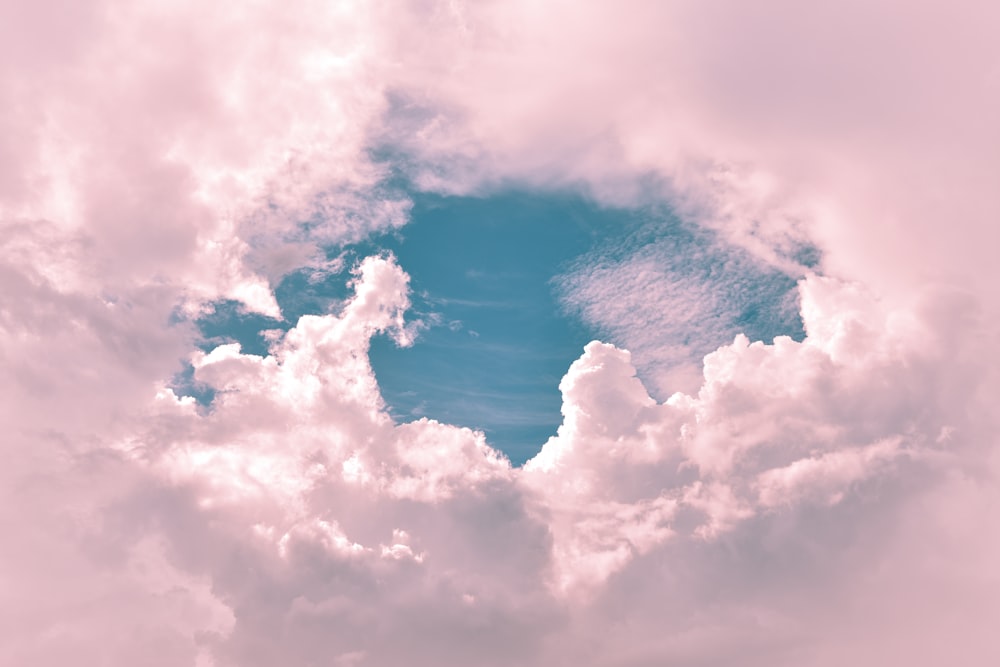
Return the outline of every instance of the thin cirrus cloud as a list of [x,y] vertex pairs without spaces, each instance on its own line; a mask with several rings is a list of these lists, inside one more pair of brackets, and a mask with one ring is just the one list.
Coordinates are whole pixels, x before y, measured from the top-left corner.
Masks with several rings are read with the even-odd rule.
[[648,220],[639,224],[637,229],[580,257],[553,281],[563,307],[623,347],[628,348],[650,387],[665,399],[676,391],[695,392],[701,383],[701,359],[741,331],[756,340],[771,341],[777,334],[802,338],[794,276],[808,270],[806,266],[791,264],[789,272],[757,260],[752,254],[715,236],[712,232],[682,224],[663,211]]
[[[996,393],[995,192],[999,58],[991,32],[995,9],[914,4],[686,3],[271,3],[223,7],[152,2],[6,3],[0,10],[0,302],[2,447],[0,665],[174,665],[629,665],[673,663],[789,665],[995,663],[999,541],[988,520],[997,503],[996,423],[987,403]],[[230,343],[199,352],[196,320],[225,300],[280,322],[274,288],[295,271],[325,271],[341,244],[405,225],[411,204],[396,177],[425,190],[482,197],[508,187],[581,192],[603,206],[665,205],[763,273],[795,282],[801,335],[756,342],[730,328],[731,293],[746,289],[737,270],[717,281],[678,268],[655,242],[615,256],[584,255],[563,283],[567,300],[634,350],[596,341],[588,344],[560,381],[562,424],[531,461],[516,468],[478,431],[432,420],[393,419],[368,359],[373,336],[413,345],[410,275],[392,254],[361,258],[341,307],[284,323],[258,355]],[[674,359],[641,322],[659,322],[679,304],[700,315],[680,321],[719,334],[692,385],[675,394],[638,378],[643,359]],[[207,408],[169,388],[185,362],[213,397]],[[803,265],[799,252],[813,246],[820,260]]]

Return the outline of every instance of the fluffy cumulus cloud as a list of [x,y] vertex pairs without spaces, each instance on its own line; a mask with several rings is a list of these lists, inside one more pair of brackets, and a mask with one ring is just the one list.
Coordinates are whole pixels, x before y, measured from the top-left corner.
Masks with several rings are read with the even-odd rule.
[[[497,2],[21,2],[0,5],[0,408],[4,465],[0,470],[0,665],[333,665],[787,665],[996,664],[995,619],[1000,617],[1000,536],[993,524],[1000,498],[996,419],[998,306],[996,174],[1000,172],[1000,58],[992,32],[998,13],[985,2],[955,8],[921,3]],[[592,341],[562,377],[562,425],[527,464],[515,468],[480,432],[427,419],[401,423],[391,417],[368,358],[373,336],[410,346],[421,331],[408,318],[410,278],[393,254],[371,255],[353,266],[349,297],[333,311],[303,315],[257,356],[232,343],[198,352],[197,318],[222,300],[280,321],[274,289],[290,271],[325,269],[331,249],[407,223],[406,181],[411,189],[484,195],[509,186],[583,192],[598,205],[668,207],[730,259],[720,268],[692,273],[661,241],[581,258],[558,282],[566,302],[633,349]],[[722,315],[771,291],[744,278],[750,272],[790,283],[806,335],[753,341]],[[186,364],[208,401],[171,388]],[[731,340],[689,366],[707,331]]]

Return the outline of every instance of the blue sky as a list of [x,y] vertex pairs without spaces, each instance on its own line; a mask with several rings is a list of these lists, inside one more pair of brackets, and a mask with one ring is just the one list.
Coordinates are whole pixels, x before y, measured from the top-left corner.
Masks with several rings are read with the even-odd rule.
[[[701,357],[741,332],[766,341],[781,334],[802,338],[792,278],[756,264],[744,252],[723,245],[707,231],[683,223],[663,206],[629,209],[603,206],[577,193],[511,190],[478,197],[460,197],[408,192],[413,204],[407,226],[354,244],[326,248],[329,259],[340,258],[340,270],[325,275],[303,270],[285,277],[274,292],[285,317],[284,322],[245,312],[235,303],[223,302],[198,322],[206,351],[222,342],[239,341],[246,353],[267,354],[267,344],[260,332],[294,325],[300,315],[334,311],[349,294],[350,267],[367,255],[391,252],[411,278],[412,306],[407,319],[425,324],[413,346],[402,348],[385,335],[372,340],[371,362],[392,415],[399,423],[422,417],[484,430],[490,443],[519,465],[536,453],[561,423],[559,381],[589,340],[602,339],[634,349],[640,377],[664,371],[663,366],[700,363]],[[592,274],[595,266],[619,265],[639,256],[649,258],[656,268],[650,279],[655,285],[678,284],[689,294],[693,284],[714,294],[712,308],[699,303],[672,304],[692,312],[667,312],[661,300],[649,300],[637,289],[636,322],[588,316],[596,307],[614,315],[614,307],[591,303],[589,312],[572,286],[575,274]],[[659,343],[673,339],[682,350],[668,359],[646,359],[634,333],[650,329],[652,321]],[[184,391],[208,402],[212,396],[180,377]]]

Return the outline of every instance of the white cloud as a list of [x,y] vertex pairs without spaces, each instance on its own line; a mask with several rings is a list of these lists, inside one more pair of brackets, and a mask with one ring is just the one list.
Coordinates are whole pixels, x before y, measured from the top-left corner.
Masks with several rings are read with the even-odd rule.
[[[242,354],[236,345],[224,345],[197,360],[197,376],[219,392],[209,413],[165,391],[147,421],[118,445],[130,474],[157,481],[155,494],[134,487],[117,492],[112,511],[95,507],[96,545],[123,533],[160,546],[170,567],[211,584],[211,592],[187,587],[217,618],[212,640],[186,639],[221,664],[306,664],[317,656],[341,656],[361,664],[384,664],[406,653],[416,665],[467,659],[477,664],[543,664],[574,659],[576,647],[613,613],[619,621],[594,648],[594,664],[700,656],[711,663],[751,649],[788,664],[809,629],[792,611],[803,593],[773,572],[771,582],[704,599],[702,589],[718,578],[751,578],[754,552],[789,552],[802,568],[823,568],[822,582],[851,581],[851,552],[834,540],[839,533],[881,559],[885,542],[868,535],[870,521],[908,520],[909,511],[953,483],[942,475],[975,444],[967,414],[961,406],[926,402],[908,391],[914,380],[947,384],[968,369],[922,363],[934,347],[927,338],[902,335],[929,322],[867,330],[861,320],[892,321],[900,314],[853,286],[813,276],[801,285],[808,338],[800,344],[783,337],[771,346],[739,339],[707,357],[702,392],[656,403],[636,377],[627,352],[595,341],[562,380],[564,425],[523,470],[513,469],[473,431],[426,420],[397,425],[387,417],[366,355],[370,336],[397,326],[407,302],[407,277],[391,258],[368,258],[359,266],[355,295],[338,315],[306,316],[264,357]],[[144,568],[151,557],[143,549],[118,546],[119,557]],[[825,541],[829,562],[807,556],[811,539]],[[672,600],[663,608],[650,607],[657,594]],[[808,605],[805,619],[819,624],[816,607]],[[506,642],[483,651],[485,636]],[[152,585],[142,578],[129,584],[138,592]],[[772,635],[763,645],[753,636],[764,628]],[[948,428],[954,434],[946,444],[937,436]],[[834,603],[846,615],[851,599]],[[735,552],[737,565],[718,560]],[[646,590],[635,595],[637,576]],[[654,633],[655,618],[667,624]]]
[[568,271],[554,279],[563,305],[572,313],[632,352],[635,361],[656,394],[665,397],[677,391],[695,392],[701,382],[701,357],[743,330],[795,333],[798,312],[792,278],[708,232],[677,223],[665,211],[657,222],[649,222],[629,239],[617,246],[609,244],[576,260]]
[[[743,336],[707,357],[702,391],[656,403],[636,377],[627,352],[595,341],[562,380],[564,425],[525,469],[513,469],[474,432],[424,419],[395,425],[386,413],[366,355],[371,335],[400,328],[408,299],[407,275],[389,258],[370,258],[359,264],[354,295],[339,314],[305,317],[261,358],[226,344],[196,359],[196,377],[219,392],[207,413],[166,389],[109,449],[100,445],[93,455],[115,462],[78,470],[81,488],[56,494],[13,525],[27,556],[44,546],[26,537],[53,538],[35,523],[47,513],[76,526],[58,550],[64,568],[81,573],[87,585],[53,592],[60,604],[41,608],[11,644],[10,658],[44,665],[69,651],[124,661],[138,645],[104,640],[126,623],[139,646],[168,641],[163,664],[191,664],[199,653],[219,665],[307,664],[319,656],[337,656],[357,664],[384,664],[408,655],[413,664],[448,662],[546,664],[574,659],[581,641],[593,643],[593,664],[696,657],[719,664],[748,649],[790,665],[813,624],[844,623],[854,597],[836,601],[827,621],[792,579],[769,573],[770,583],[752,584],[754,553],[788,552],[800,569],[820,568],[821,586],[854,581],[852,550],[836,542],[837,534],[878,559],[896,543],[869,533],[879,522],[910,521],[910,513],[954,484],[957,462],[976,453],[978,428],[966,404],[927,400],[918,388],[968,382],[972,360],[950,353],[942,365],[934,339],[935,323],[914,310],[902,313],[851,285],[812,276],[801,285],[807,340],[750,344]],[[705,597],[704,589],[721,576],[743,587]],[[150,616],[142,605],[155,605],[163,638],[143,633]],[[161,604],[165,582],[176,580],[177,607]],[[610,613],[619,620],[609,633],[593,634]],[[86,628],[86,635],[52,635],[54,627]],[[808,556],[815,539],[826,545],[827,559]],[[898,649],[867,636],[860,639],[894,656]],[[964,386],[965,402],[982,400],[975,383]],[[56,458],[53,482],[70,472]],[[823,636],[804,644],[812,652],[826,645]],[[95,607],[103,613],[84,621],[79,611]],[[104,480],[102,494],[90,493],[90,484]],[[127,597],[106,599],[113,585]],[[764,627],[770,636],[764,644],[754,637]],[[33,590],[36,569],[21,590]],[[869,328],[866,322],[904,322]],[[76,516],[64,514],[73,497]]]
[[666,190],[682,214],[715,225],[724,235],[788,269],[787,255],[805,240],[821,246],[824,270],[904,298],[914,283],[945,282],[972,288],[984,296],[996,281],[990,256],[998,211],[989,176],[997,171],[998,137],[993,120],[1000,108],[996,46],[988,26],[996,22],[996,8],[975,1],[947,7],[927,3],[859,2],[818,7],[776,0],[751,8],[739,2],[634,2],[624,8],[600,3],[482,3],[461,5],[462,15],[438,14],[437,40],[418,49],[423,66],[399,86],[411,107],[421,108],[424,121],[392,137],[426,159],[422,176],[439,188],[475,191],[508,181],[561,186],[581,184],[606,201],[634,203]]
[[[940,433],[965,421],[962,407],[927,401],[915,388],[954,382],[949,376],[970,377],[971,367],[927,365],[926,355],[935,353],[928,337],[913,334],[931,323],[914,321],[912,313],[892,311],[857,287],[811,276],[801,284],[804,320],[809,336],[801,344],[780,336],[773,345],[750,343],[743,335],[705,358],[704,381],[698,395],[675,394],[665,404],[655,404],[637,379],[626,352],[593,342],[562,381],[564,422],[558,433],[525,468],[526,479],[552,503],[556,577],[562,585],[578,576],[602,581],[636,556],[673,537],[681,524],[687,535],[714,538],[753,516],[805,503],[836,504],[865,483],[893,476],[895,461],[923,462],[941,452]],[[655,520],[646,513],[656,507]]]

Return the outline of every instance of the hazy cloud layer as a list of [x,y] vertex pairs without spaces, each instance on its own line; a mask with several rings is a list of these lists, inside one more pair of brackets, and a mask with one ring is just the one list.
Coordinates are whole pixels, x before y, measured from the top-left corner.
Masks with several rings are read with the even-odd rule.
[[[205,3],[9,2],[0,7],[0,407],[5,465],[0,472],[0,665],[652,665],[995,664],[1000,538],[991,521],[1000,500],[993,399],[997,394],[997,197],[1000,64],[993,33],[997,11],[981,2],[950,8],[910,3],[587,3]],[[280,318],[271,288],[289,271],[326,266],[325,248],[405,223],[408,203],[391,178],[401,173],[426,190],[483,193],[508,185],[582,189],[599,201],[628,206],[661,203],[796,284],[805,340],[752,341],[742,334],[708,355],[691,388],[657,402],[638,378],[629,351],[599,342],[590,343],[562,379],[563,425],[526,466],[514,469],[478,432],[428,420],[397,424],[388,414],[367,357],[373,335],[410,345],[408,275],[392,256],[369,257],[354,267],[352,296],[338,312],[304,316],[261,357],[231,345],[196,353],[193,319],[223,298]],[[640,326],[643,312],[679,331],[713,319],[665,320],[679,303],[711,313],[720,283],[673,270],[648,247],[574,268],[568,290],[591,321],[636,336],[636,356],[671,361],[676,341]],[[185,361],[216,398],[206,407],[168,388]]]

